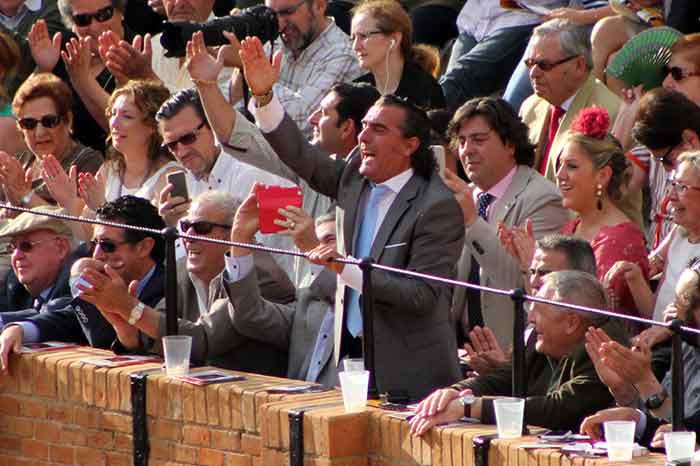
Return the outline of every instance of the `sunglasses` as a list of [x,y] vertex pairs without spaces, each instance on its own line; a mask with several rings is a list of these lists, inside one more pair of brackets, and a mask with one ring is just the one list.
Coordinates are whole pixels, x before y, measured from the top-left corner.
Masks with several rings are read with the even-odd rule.
[[27,130],[33,130],[37,127],[39,123],[45,128],[50,129],[57,127],[61,122],[62,118],[55,114],[48,114],[43,116],[39,119],[33,118],[22,118],[18,120],[18,123],[21,128]]
[[101,23],[110,20],[113,16],[114,12],[114,8],[112,6],[108,6],[93,13],[73,14],[72,18],[75,24],[80,27],[86,27],[90,25],[94,19]]
[[182,232],[186,232],[192,227],[197,235],[204,235],[208,234],[212,231],[214,227],[218,227],[226,229],[230,229],[233,225],[215,223],[204,221],[197,221],[191,222],[187,220],[180,220],[180,228]]
[[53,237],[41,240],[37,240],[33,241],[29,240],[23,240],[15,242],[10,242],[7,247],[8,253],[13,253],[16,249],[24,253],[28,253],[32,251],[35,246],[41,243],[57,239],[59,237]]
[[127,241],[121,241],[119,242],[111,240],[94,240],[94,239],[89,242],[91,243],[93,252],[98,245],[102,251],[107,254],[114,253],[120,245],[128,243]]
[[550,62],[545,60],[538,60],[530,58],[526,59],[523,61],[527,68],[531,70],[534,66],[538,66],[542,71],[550,71],[556,67],[575,58],[576,58],[580,55],[572,55],[559,60],[554,62]]
[[181,136],[181,137],[173,141],[168,142],[162,144],[161,148],[170,152],[174,153],[178,144],[186,145],[190,145],[194,143],[197,139],[197,132],[206,124],[203,120],[194,130]]
[[679,82],[689,77],[696,76],[700,76],[700,72],[692,72],[683,70],[682,68],[677,66],[669,67],[668,65],[664,65],[662,68],[664,75],[671,75],[674,81]]

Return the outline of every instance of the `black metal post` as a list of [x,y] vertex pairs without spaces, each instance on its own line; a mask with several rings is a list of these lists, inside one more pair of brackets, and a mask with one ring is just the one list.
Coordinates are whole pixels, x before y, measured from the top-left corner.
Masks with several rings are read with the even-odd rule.
[[163,234],[165,242],[165,287],[166,309],[166,330],[168,335],[177,335],[178,331],[177,318],[177,282],[176,259],[176,247],[175,242],[177,238],[177,230],[171,226],[163,230]]
[[378,399],[378,391],[376,386],[375,363],[374,326],[373,313],[374,315],[374,304],[372,278],[372,266],[374,259],[370,257],[366,257],[361,259],[359,266],[362,272],[363,281],[361,302],[363,329],[363,354],[365,369],[369,371],[368,395],[368,399]]
[[684,374],[682,348],[682,332],[681,327],[684,322],[679,319],[674,319],[671,323],[670,328],[673,332],[672,339],[672,357],[671,361],[672,379],[671,395],[672,403],[672,423],[674,431],[685,430],[684,423]]
[[513,302],[514,308],[513,342],[512,379],[512,393],[513,397],[526,398],[525,363],[525,344],[524,340],[525,324],[524,297],[526,294],[523,289],[519,288],[511,291],[510,296]]

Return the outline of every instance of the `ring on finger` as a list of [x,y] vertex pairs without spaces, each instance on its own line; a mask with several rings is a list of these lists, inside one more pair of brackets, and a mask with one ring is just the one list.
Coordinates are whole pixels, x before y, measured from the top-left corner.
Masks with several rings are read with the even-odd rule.
[[290,230],[294,230],[294,229],[296,225],[297,224],[293,221],[290,221],[289,224],[289,228]]

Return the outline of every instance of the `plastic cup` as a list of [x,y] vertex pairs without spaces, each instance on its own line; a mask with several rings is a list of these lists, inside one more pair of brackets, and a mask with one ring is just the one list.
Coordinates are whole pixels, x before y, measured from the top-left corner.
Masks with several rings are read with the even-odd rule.
[[344,358],[343,361],[343,371],[364,371],[365,369],[364,364],[364,360],[361,358]]
[[345,410],[345,412],[358,412],[364,410],[367,402],[369,374],[369,371],[363,370],[361,371],[344,371],[339,373],[340,382]]
[[609,461],[631,461],[633,454],[635,426],[635,422],[631,421],[608,421],[604,423],[604,429]]
[[679,432],[669,432],[664,434],[664,442],[666,453],[667,462],[682,460],[687,460],[693,458],[695,447],[695,440],[696,436],[695,432],[677,431]]
[[186,375],[189,371],[189,367],[192,337],[185,335],[179,335],[175,336],[166,336],[162,338],[165,359],[166,373],[169,376],[177,376]]
[[514,398],[501,398],[493,401],[497,424],[498,436],[503,439],[508,438],[517,438],[522,436],[524,409],[524,399]]

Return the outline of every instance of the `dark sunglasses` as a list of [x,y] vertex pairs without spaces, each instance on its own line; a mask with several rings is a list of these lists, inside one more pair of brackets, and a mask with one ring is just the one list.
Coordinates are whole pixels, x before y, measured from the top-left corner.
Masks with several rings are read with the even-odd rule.
[[206,124],[203,120],[194,130],[183,135],[179,138],[173,141],[162,144],[161,148],[164,150],[167,150],[172,153],[176,150],[178,144],[186,145],[190,145],[194,143],[197,139],[197,132]]
[[559,60],[554,62],[550,62],[545,60],[538,60],[530,58],[524,60],[524,63],[528,69],[532,69],[534,66],[538,66],[542,71],[550,71],[556,67],[575,58],[576,58],[580,55],[572,55]]
[[90,25],[94,19],[101,23],[110,20],[113,16],[114,12],[114,8],[112,6],[108,6],[93,13],[73,14],[72,18],[75,24],[80,27],[86,27]]
[[115,252],[120,245],[128,243],[127,241],[122,241],[118,242],[110,240],[94,240],[94,239],[90,241],[93,252],[98,245],[104,253],[110,254]]
[[694,72],[686,71],[681,68],[677,66],[669,67],[668,65],[664,65],[662,68],[664,75],[670,75],[675,81],[679,82],[689,77],[696,76],[700,76],[700,72]]
[[61,116],[53,114],[48,114],[43,116],[39,119],[33,118],[23,118],[19,119],[18,123],[21,128],[27,130],[33,130],[37,127],[39,123],[45,128],[51,129],[56,127],[60,124],[62,119]]
[[23,240],[16,242],[10,242],[7,246],[8,253],[13,253],[16,249],[24,253],[28,253],[32,251],[35,246],[41,243],[53,240],[58,238],[56,237],[52,237],[41,240],[37,240],[33,241],[29,240]]
[[186,232],[192,227],[197,235],[204,235],[208,234],[212,231],[214,227],[218,227],[226,229],[230,229],[233,225],[215,223],[204,221],[199,221],[191,222],[187,220],[180,220],[180,227],[182,232]]

